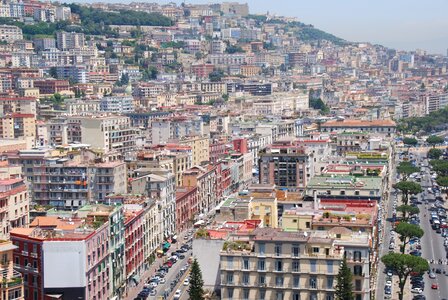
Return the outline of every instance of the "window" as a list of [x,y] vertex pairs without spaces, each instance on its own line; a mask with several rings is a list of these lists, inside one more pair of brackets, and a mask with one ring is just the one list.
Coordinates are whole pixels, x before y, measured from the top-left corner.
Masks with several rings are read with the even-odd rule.
[[317,288],[317,278],[313,276],[312,278],[311,276],[309,280],[310,288],[315,289]]
[[278,287],[282,287],[283,285],[283,280],[284,282],[283,276],[276,276],[275,283],[276,281],[276,286]]
[[260,271],[264,271],[265,269],[265,261],[264,259],[260,259],[259,261],[258,259],[258,270]]
[[294,292],[293,295],[292,300],[300,300],[300,292]]
[[316,267],[317,261],[315,260],[310,260],[310,271],[313,272],[317,272],[317,265]]
[[229,299],[233,299],[234,289],[232,288],[228,288],[227,291],[227,295]]
[[284,298],[284,293],[281,291],[277,291],[276,294],[276,300],[283,300]]
[[345,191],[340,191],[340,195],[345,195]]
[[281,272],[282,270],[282,261],[280,260],[276,260],[275,265],[275,271],[277,271]]
[[244,273],[242,277],[242,281],[243,285],[249,285],[249,274],[245,273]]
[[313,247],[313,253],[319,253],[319,247]]
[[332,276],[328,276],[327,279],[327,289],[332,289],[333,287],[334,281],[334,277]]
[[227,283],[229,284],[233,284],[233,272],[228,272],[227,275]]
[[306,228],[310,228],[311,226],[310,222],[306,222],[306,224],[305,222]]
[[249,265],[250,267],[249,263],[249,259],[245,258],[243,260],[242,269],[245,270],[249,270]]
[[354,251],[353,258],[354,256],[354,261],[358,261],[361,262],[361,259],[362,255],[361,251]]
[[265,275],[259,275],[259,281],[258,279],[259,285],[264,285],[266,284],[266,280]]
[[292,244],[292,256],[294,257],[298,257],[300,253],[300,249],[299,245],[294,244],[293,246]]
[[259,300],[265,300],[266,292],[265,290],[260,290],[259,293]]
[[243,300],[249,300],[249,294],[250,290],[248,289],[243,289]]
[[358,195],[356,196],[360,195],[360,191],[355,191],[355,195]]
[[357,276],[361,276],[362,274],[362,266],[360,265],[355,265],[354,268],[353,274]]
[[360,280],[355,280],[355,290],[357,291],[361,291],[362,289],[362,281]]
[[263,243],[259,243],[259,254],[261,255],[265,255],[265,244]]
[[229,269],[233,269],[233,258],[232,256],[228,256],[227,259],[227,268]]
[[300,268],[300,262],[298,261],[293,261],[292,264],[292,272],[299,272]]
[[332,274],[334,272],[333,267],[333,261],[327,261],[327,273]]
[[327,293],[325,297],[325,300],[334,300],[334,295],[331,293]]
[[276,256],[280,256],[282,252],[282,245],[280,244],[275,244],[275,254]]
[[293,287],[295,288],[299,288],[300,286],[300,276],[294,276],[293,279]]

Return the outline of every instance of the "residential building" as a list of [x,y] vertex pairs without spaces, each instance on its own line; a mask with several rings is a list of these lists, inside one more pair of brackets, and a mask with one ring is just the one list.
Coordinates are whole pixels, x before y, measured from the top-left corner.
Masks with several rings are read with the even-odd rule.
[[13,252],[18,246],[13,245],[11,241],[6,241],[4,240],[0,242],[0,257],[2,258],[1,263],[0,272],[1,276],[0,279],[2,283],[0,287],[1,299],[7,300],[5,299],[23,300],[25,299],[23,278],[21,273],[14,269],[14,261]]
[[29,220],[29,207],[30,203],[27,186],[25,184],[24,180],[20,178],[8,178],[0,180],[0,232],[0,238],[3,240],[8,240],[10,231],[14,228],[28,226]]
[[107,96],[109,97],[105,97],[101,98],[100,103],[100,111],[121,114],[134,112],[134,101],[132,97],[128,96]]
[[60,50],[66,50],[80,48],[84,46],[85,41],[85,37],[83,33],[68,32],[62,31],[57,31],[56,34],[57,44],[57,48]]
[[22,29],[16,26],[8,25],[0,25],[0,41],[4,42],[11,43],[18,40],[22,40],[23,38]]

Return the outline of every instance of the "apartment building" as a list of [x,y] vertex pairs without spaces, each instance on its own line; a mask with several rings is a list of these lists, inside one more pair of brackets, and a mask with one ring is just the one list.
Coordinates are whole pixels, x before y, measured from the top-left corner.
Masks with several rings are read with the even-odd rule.
[[23,278],[21,273],[14,269],[14,261],[13,252],[18,246],[13,245],[11,241],[7,241],[3,240],[0,244],[0,257],[2,258],[1,262],[0,271],[0,279],[2,283],[0,289],[1,299],[7,300],[5,299],[23,300],[25,299]]
[[100,110],[100,101],[98,100],[88,100],[72,99],[68,99],[63,102],[65,103],[67,112],[71,115],[79,115],[83,114],[99,112]]
[[180,139],[191,136],[203,136],[205,132],[204,123],[202,119],[198,117],[169,117],[171,118],[160,119],[154,120],[151,124],[151,140],[152,144],[156,144],[165,143],[172,139]]
[[57,48],[60,50],[66,50],[78,48],[82,48],[84,45],[85,41],[85,37],[83,33],[67,32],[62,31],[58,31],[57,33],[56,31]]
[[132,97],[128,96],[107,96],[109,97],[105,97],[101,98],[100,103],[100,111],[121,114],[134,112],[134,101]]
[[151,169],[148,175],[145,175],[137,178],[133,178],[130,182],[131,186],[131,193],[144,195],[155,199],[157,205],[159,210],[159,227],[164,239],[168,239],[174,235],[176,231],[176,197],[175,178],[170,170],[158,169]]
[[5,139],[30,138],[31,138],[33,145],[36,134],[36,118],[34,114],[11,113],[4,116],[0,119],[1,123],[0,132],[0,136]]
[[363,289],[369,285],[369,275],[363,272],[368,272],[368,252],[369,242],[367,236],[362,236],[351,242],[349,236],[343,241],[338,241],[339,234],[315,232],[286,232],[271,228],[257,228],[250,233],[250,239],[228,239],[224,244],[220,254],[220,265],[221,299],[291,299],[295,300],[304,299],[335,299],[336,276],[342,260],[346,255],[347,260],[356,264],[352,267],[357,270],[354,280],[355,299],[370,300],[370,294]]
[[338,133],[346,131],[354,132],[364,132],[381,134],[388,137],[392,136],[396,130],[396,123],[391,120],[374,120],[370,121],[366,120],[354,120],[337,119],[339,120],[329,121],[324,123],[320,125],[322,132],[338,132]]
[[35,80],[34,83],[34,87],[39,89],[40,96],[41,95],[52,95],[56,93],[61,93],[61,92],[70,90],[70,85],[68,80],[59,80],[47,79],[45,80]]
[[81,117],[81,142],[84,144],[89,144],[92,148],[104,151],[105,154],[113,151],[117,151],[123,154],[134,149],[136,144],[135,135],[135,130],[131,126],[129,117],[109,115],[107,116],[99,116]]
[[197,136],[193,137],[187,137],[180,140],[177,142],[181,145],[189,146],[192,150],[192,165],[194,166],[199,165],[203,162],[207,162],[210,160],[209,147],[209,137],[205,136]]
[[23,114],[36,114],[36,97],[0,97],[0,117],[5,115],[14,113]]
[[306,154],[304,147],[299,145],[291,140],[286,140],[282,141],[277,141],[263,151],[259,156],[259,182],[262,184],[274,184],[280,188],[286,188],[290,191],[303,191],[307,185],[309,180],[313,175],[313,161],[308,154]]
[[38,163],[33,165],[26,174],[30,183],[30,187],[33,201],[45,205],[51,205],[63,209],[77,208],[92,202],[93,201],[102,201],[108,194],[119,193],[126,193],[127,189],[127,179],[125,163],[120,161],[94,164],[91,165],[69,160],[65,158],[47,158],[38,161]]
[[176,190],[176,227],[177,233],[182,232],[190,227],[198,214],[198,188],[193,186],[194,187],[178,187]]
[[29,220],[29,201],[28,190],[23,179],[19,178],[11,179],[1,179],[0,183],[0,238],[3,240],[8,240],[10,231],[14,228],[28,226]]
[[23,38],[22,29],[16,26],[8,25],[0,25],[0,41],[4,42],[11,43],[18,40],[23,40]]

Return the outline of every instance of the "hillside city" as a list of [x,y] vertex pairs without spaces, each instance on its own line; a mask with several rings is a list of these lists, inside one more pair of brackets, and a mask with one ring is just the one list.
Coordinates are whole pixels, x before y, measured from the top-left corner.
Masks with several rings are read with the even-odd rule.
[[448,185],[448,55],[430,54],[423,50],[402,51],[375,44],[346,41],[294,18],[272,14],[251,14],[248,4],[233,2],[214,4],[101,3],[75,4],[33,0],[0,0],[0,300],[87,300],[178,299],[299,300],[448,299],[448,226],[446,217]]

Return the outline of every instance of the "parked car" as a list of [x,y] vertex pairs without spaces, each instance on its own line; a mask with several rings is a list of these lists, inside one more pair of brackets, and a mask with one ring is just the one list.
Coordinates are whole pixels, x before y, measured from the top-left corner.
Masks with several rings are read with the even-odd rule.
[[432,289],[438,289],[438,284],[437,283],[433,283],[431,286]]
[[411,291],[412,293],[416,293],[419,294],[423,293],[423,289],[422,288],[416,287],[417,288],[412,288]]
[[432,272],[429,273],[429,278],[434,279],[436,278],[436,275]]
[[182,293],[180,289],[176,290],[176,291],[174,295],[174,299],[180,299],[181,295],[181,293]]

